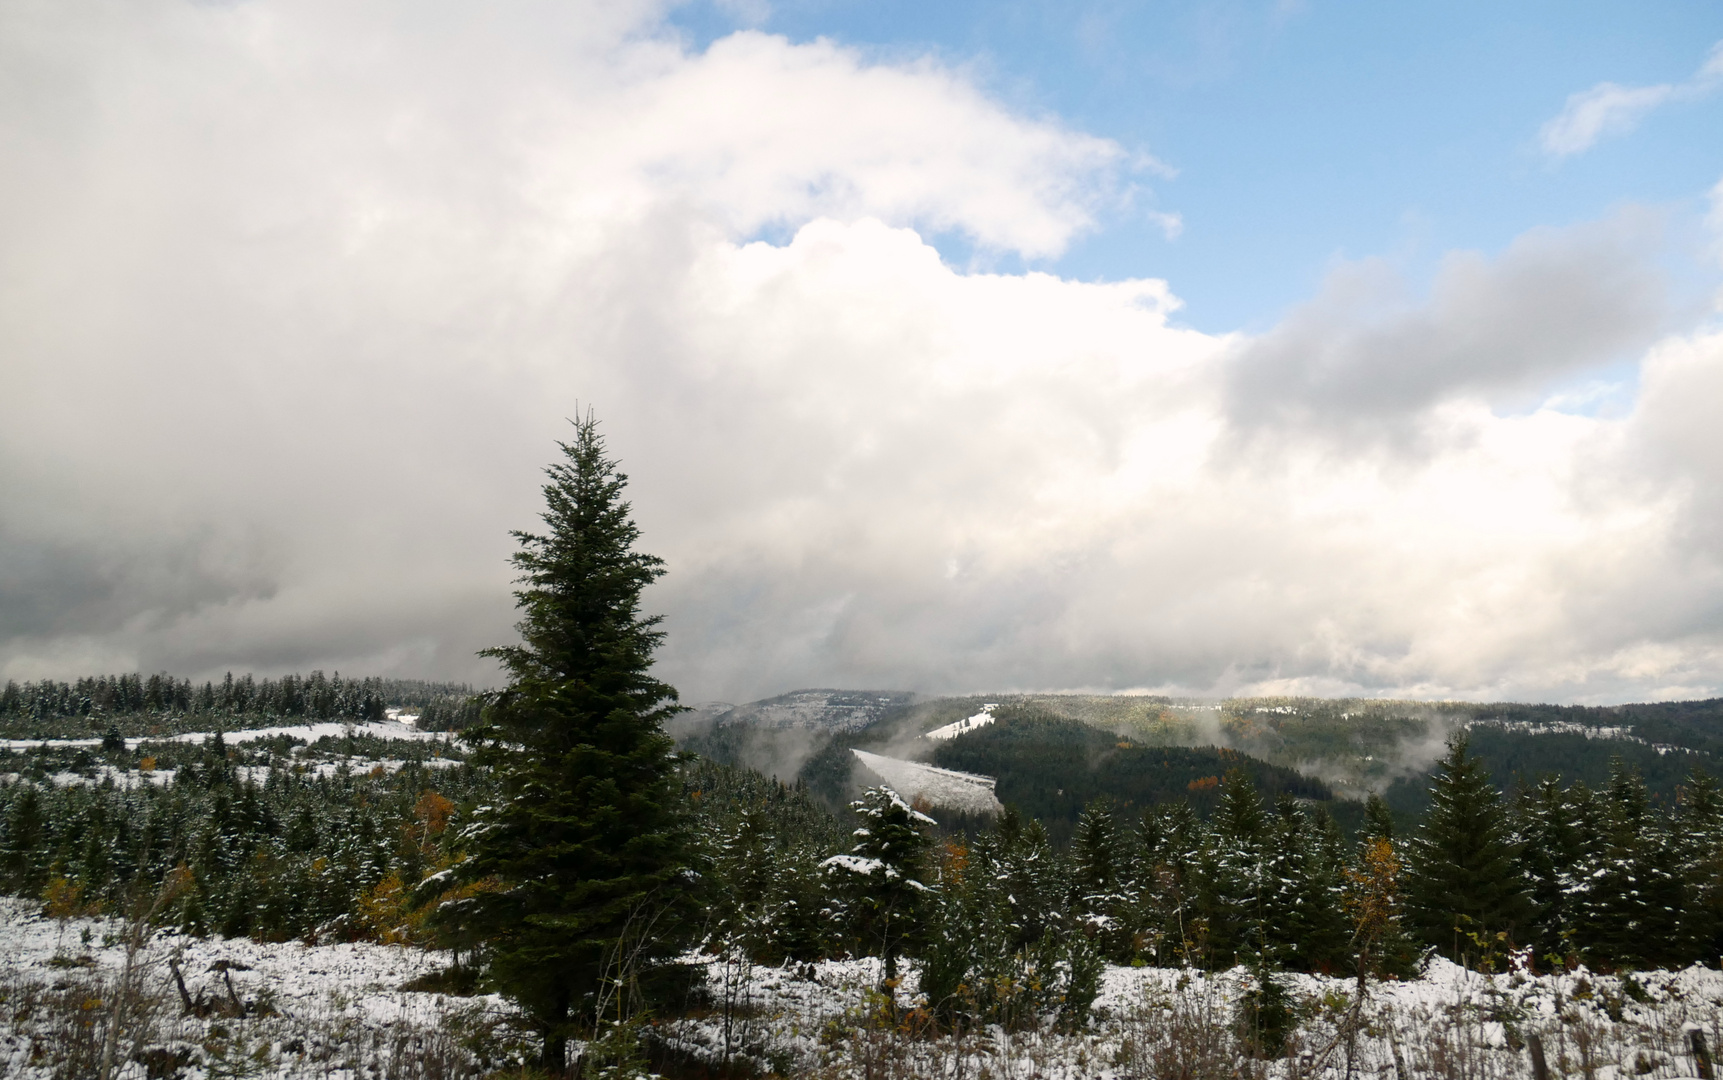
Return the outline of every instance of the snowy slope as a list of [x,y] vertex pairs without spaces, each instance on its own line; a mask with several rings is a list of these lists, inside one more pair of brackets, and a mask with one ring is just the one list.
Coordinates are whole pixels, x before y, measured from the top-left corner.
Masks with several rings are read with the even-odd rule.
[[936,741],[944,741],[965,733],[989,725],[995,721],[991,711],[998,707],[998,703],[983,704],[980,711],[974,715],[924,733],[924,738]]
[[912,804],[920,800],[931,806],[951,809],[964,813],[989,815],[999,813],[1004,809],[994,793],[995,778],[943,769],[922,763],[883,756],[852,748],[852,752],[864,767]]

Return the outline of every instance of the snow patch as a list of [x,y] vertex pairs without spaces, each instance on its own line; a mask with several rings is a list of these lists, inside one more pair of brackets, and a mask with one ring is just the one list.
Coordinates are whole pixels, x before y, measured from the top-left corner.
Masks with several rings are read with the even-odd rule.
[[977,714],[926,732],[923,737],[930,740],[939,741],[947,740],[970,731],[975,730],[993,723],[995,719],[991,711],[998,707],[998,703],[986,703]]
[[851,750],[860,763],[909,803],[922,801],[931,806],[952,809],[963,813],[993,815],[1002,812],[1003,807],[995,795],[995,778],[944,769],[922,763],[883,756],[856,749]]

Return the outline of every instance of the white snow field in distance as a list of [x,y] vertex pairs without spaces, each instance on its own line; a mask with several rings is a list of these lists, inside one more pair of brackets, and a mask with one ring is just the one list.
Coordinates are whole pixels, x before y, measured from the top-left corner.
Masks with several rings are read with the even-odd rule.
[[[424,741],[452,741],[456,733],[419,730],[404,723],[383,723],[357,724],[332,721],[317,723],[223,731],[221,736],[229,745],[286,735],[312,743],[324,737],[372,736],[382,739]],[[52,748],[96,747],[103,743],[102,737],[80,739],[22,739],[0,740],[0,750],[31,750],[45,745]],[[140,743],[159,742],[201,743],[217,733],[208,731],[159,736],[126,737],[127,749],[135,749]]]
[[972,814],[996,815],[1004,809],[994,792],[995,778],[944,769],[918,762],[883,756],[852,748],[852,752],[865,768],[877,776],[909,803],[923,802],[927,805]]
[[986,703],[977,714],[926,732],[923,737],[930,740],[941,741],[950,739],[965,733],[988,725],[994,722],[995,718],[992,714],[992,710],[998,707],[998,703]]

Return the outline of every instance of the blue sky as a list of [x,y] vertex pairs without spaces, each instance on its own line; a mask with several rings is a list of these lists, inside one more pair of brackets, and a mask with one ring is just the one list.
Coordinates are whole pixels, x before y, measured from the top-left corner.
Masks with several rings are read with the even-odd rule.
[[[1539,131],[1573,94],[1605,81],[1639,87],[1688,80],[1723,35],[1723,7],[1713,3],[1140,3],[782,0],[766,6],[690,4],[671,16],[697,47],[746,25],[802,42],[823,36],[888,57],[931,55],[968,69],[1001,100],[1144,152],[1178,171],[1173,179],[1142,173],[1140,204],[1180,215],[1184,228],[1174,239],[1141,214],[1118,212],[1043,268],[1086,279],[1164,276],[1187,305],[1178,317],[1207,332],[1267,328],[1290,306],[1310,298],[1335,260],[1388,257],[1416,283],[1428,277],[1442,253],[1458,248],[1497,252],[1526,229],[1596,220],[1626,202],[1656,207],[1670,216],[1669,270],[1693,292],[1709,291],[1717,277],[1691,250],[1705,195],[1723,173],[1723,91],[1664,105],[1624,136],[1603,139],[1586,152],[1555,160],[1539,148]],[[961,237],[944,236],[940,249],[962,266],[973,258]]]

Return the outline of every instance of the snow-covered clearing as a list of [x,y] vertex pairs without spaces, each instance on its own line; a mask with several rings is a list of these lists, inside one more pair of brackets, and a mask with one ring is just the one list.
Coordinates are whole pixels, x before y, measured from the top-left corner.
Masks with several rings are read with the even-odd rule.
[[[127,1015],[115,1048],[116,1078],[143,1080],[149,1076],[307,1078],[432,1074],[423,1067],[432,1061],[471,1062],[473,1055],[461,1042],[505,1048],[524,1045],[508,1024],[510,1009],[495,997],[461,998],[401,990],[403,983],[448,965],[449,954],[403,946],[274,944],[158,933],[133,958],[134,977],[129,993],[121,993],[127,927],[117,919],[44,919],[39,904],[0,897],[0,1077],[92,1076],[115,1008]],[[200,1015],[188,1015],[172,977],[176,965]],[[419,1063],[420,1072],[400,1072],[401,1063]]]
[[[881,1008],[879,961],[866,959],[761,968],[733,956],[690,958],[706,967],[707,1004],[653,1025],[660,1041],[695,1061],[713,1064],[739,1057],[783,1075],[834,1077],[1029,1077],[1118,1080],[1166,1076],[1320,1078],[1531,1077],[1528,1038],[1539,1036],[1553,1075],[1616,1080],[1697,1076],[1687,1031],[1696,1026],[1713,1049],[1722,1035],[1723,973],[1701,968],[1617,978],[1580,971],[1552,977],[1516,972],[1488,977],[1436,960],[1419,981],[1372,983],[1361,1007],[1350,979],[1284,976],[1301,1022],[1289,1057],[1266,1061],[1247,1056],[1235,1018],[1251,977],[1242,969],[1215,975],[1176,969],[1108,967],[1089,1025],[1077,1033],[989,1028],[936,1036],[927,1030],[912,966],[896,987],[897,1016]],[[110,919],[42,919],[37,904],[0,898],[0,1077],[82,1076],[77,1063],[96,1060],[114,1008],[130,1010],[115,1056],[118,1078],[252,1076],[276,1079],[479,1076],[479,1054],[496,1066],[529,1049],[502,1000],[401,990],[403,983],[448,965],[448,954],[400,946],[272,944],[158,934],[136,956],[134,993],[115,993],[126,958],[123,925]],[[200,1016],[188,1015],[170,975],[173,957]]]
[[[309,724],[287,725],[220,732],[224,741],[232,745],[285,735],[312,743],[324,737],[370,736],[385,739],[437,742],[450,742],[458,736],[450,732],[421,731],[405,722],[357,724],[340,722],[322,722]],[[0,740],[0,749],[19,751],[34,750],[45,745],[50,748],[92,748],[101,746],[103,739],[97,737],[81,739]],[[154,737],[128,737],[125,741],[128,750],[135,750],[141,743],[160,742],[202,743],[217,733],[206,731]]]
[[1253,981],[1244,969],[1213,975],[1178,969],[1109,967],[1086,1030],[1062,1034],[1046,1027],[1010,1033],[995,1026],[937,1037],[914,1031],[924,1020],[913,970],[900,982],[895,1023],[881,1009],[878,962],[866,960],[767,969],[719,959],[709,961],[709,984],[719,1008],[703,1016],[672,1021],[662,1029],[678,1046],[708,1061],[740,1056],[782,1074],[839,1077],[1022,1077],[1115,1080],[1157,1077],[1403,1078],[1500,1078],[1533,1076],[1528,1038],[1538,1036],[1553,1076],[1583,1076],[1590,1080],[1697,1076],[1688,1031],[1697,1026],[1709,1047],[1716,1048],[1723,1001],[1723,972],[1700,968],[1616,978],[1581,971],[1560,976],[1482,975],[1437,959],[1419,981],[1371,983],[1360,1007],[1352,979],[1283,975],[1300,1019],[1290,1054],[1270,1061],[1250,1056],[1241,1037],[1238,1003]]
[[998,703],[988,703],[983,705],[978,713],[958,721],[934,729],[924,733],[923,737],[930,740],[943,741],[988,725],[994,722],[995,718],[991,711],[998,707]]
[[877,776],[909,803],[923,802],[928,806],[946,808],[965,813],[988,815],[1001,813],[1003,808],[995,794],[995,778],[944,769],[918,762],[882,756],[854,748],[852,752],[862,765]]

